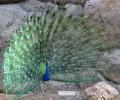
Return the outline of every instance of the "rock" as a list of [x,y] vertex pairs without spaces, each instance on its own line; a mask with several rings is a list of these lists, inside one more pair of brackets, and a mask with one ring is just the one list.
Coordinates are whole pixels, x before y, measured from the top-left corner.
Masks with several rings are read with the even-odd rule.
[[67,9],[67,13],[68,13],[73,16],[78,17],[83,14],[84,10],[82,6],[80,5],[68,4],[66,4],[65,7]]
[[10,100],[10,97],[9,96],[4,94],[0,94],[0,100]]
[[120,100],[120,94],[116,96],[115,96],[112,98],[106,99],[109,100]]
[[20,7],[24,9],[25,11],[30,12],[35,12],[42,11],[44,6],[44,3],[42,3],[37,0],[28,0],[25,2],[20,4]]
[[44,86],[44,90],[46,93],[50,93],[57,94],[58,91],[79,91],[79,87],[76,85],[78,84],[72,83],[59,82],[55,81],[47,81],[49,82],[45,82]]
[[[2,39],[0,37],[0,53],[4,47],[4,43]],[[1,60],[0,59],[0,61],[1,61]]]
[[54,9],[55,8],[56,10],[57,6],[57,5],[51,3],[47,3],[41,2],[37,0],[29,0],[23,3],[20,3],[20,7],[26,11],[29,12],[35,12],[33,13],[39,12],[39,14],[42,10],[47,9]]
[[112,82],[119,83],[120,85],[120,49],[116,49],[112,51],[108,53],[108,52],[104,54],[103,59],[101,63],[102,68],[103,68],[105,69],[101,71],[104,77],[105,77],[109,80],[114,81]]
[[[52,96],[52,100],[85,100],[82,98],[86,98],[83,96],[85,96],[83,92],[82,94],[82,90],[83,90],[79,85],[79,83],[71,83],[67,82],[69,83],[64,82],[52,81],[51,80],[49,81],[44,83],[44,89],[45,93],[50,94],[56,94]],[[58,95],[58,91],[74,91],[77,93],[74,95],[70,96],[66,95],[68,96],[64,96]]]
[[[18,97],[17,100],[50,100],[51,100],[51,95],[49,95],[41,96],[30,93],[25,95],[24,95],[18,99]],[[13,100],[13,98],[14,98],[16,97],[13,95],[0,94],[0,100]],[[16,100],[17,99],[14,99],[15,100]]]
[[104,56],[104,57],[112,62],[112,64],[119,65],[120,65],[120,49],[117,49],[113,50],[113,51],[109,53],[105,53]]
[[25,1],[23,0],[0,0],[0,3],[15,3]]
[[82,100],[84,99],[78,96],[59,96],[55,95],[57,96],[53,96],[52,100]]
[[108,45],[111,47],[115,47],[120,46],[120,27],[119,29],[120,23],[120,0],[90,0],[86,2],[85,7],[85,15],[90,16],[89,24],[91,24],[97,26],[102,29],[104,29],[106,33],[110,33],[108,35]]
[[57,9],[59,7],[55,4],[51,3],[47,2],[49,3],[45,3],[44,9]]
[[29,94],[25,95],[18,100],[52,100],[52,95],[50,94],[44,96],[42,95],[43,96],[39,95],[32,94]]
[[55,3],[60,5],[64,5],[68,3],[75,4],[81,4],[83,7],[85,4],[86,0],[40,0],[38,1],[46,2],[50,2]]
[[97,83],[93,86],[86,89],[85,90],[86,95],[87,99],[88,100],[113,100],[115,99],[111,99],[119,95],[119,92],[114,88],[112,86],[105,82],[99,82]]
[[120,92],[120,85],[116,85],[118,86],[116,87],[119,92]]
[[[64,98],[63,96],[59,96],[57,94],[48,94],[43,96],[43,95],[41,96],[41,95],[35,95],[35,94],[29,93],[29,94],[24,95],[18,99],[17,100],[84,100],[80,96],[65,96]],[[14,98],[15,96],[12,95],[0,94],[0,100],[13,100],[12,98]],[[15,100],[16,100],[16,99]]]
[[8,40],[10,36],[13,32],[14,31],[17,29],[18,29],[19,25],[24,21],[22,21],[27,15],[27,13],[21,8],[17,5],[1,5],[0,8],[0,28],[1,38],[5,40]]

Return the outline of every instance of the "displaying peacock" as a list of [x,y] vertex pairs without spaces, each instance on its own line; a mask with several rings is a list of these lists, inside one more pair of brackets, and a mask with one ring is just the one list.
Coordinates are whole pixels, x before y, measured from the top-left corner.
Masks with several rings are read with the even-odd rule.
[[98,60],[102,54],[106,49],[106,35],[105,33],[96,31],[94,27],[89,27],[87,24],[87,19],[85,16],[81,16],[79,20],[71,16],[63,10],[44,10],[41,14],[40,16],[34,15],[30,17],[28,17],[25,23],[15,32],[12,35],[7,48],[5,49],[4,56],[3,65],[4,77],[4,81],[3,79],[5,91],[6,93],[17,94],[23,94],[36,91],[36,89],[41,88],[40,85],[43,81],[54,80],[66,82],[82,82],[80,81],[88,82],[91,77],[95,79],[90,73],[96,72],[98,68],[98,63],[97,65]]

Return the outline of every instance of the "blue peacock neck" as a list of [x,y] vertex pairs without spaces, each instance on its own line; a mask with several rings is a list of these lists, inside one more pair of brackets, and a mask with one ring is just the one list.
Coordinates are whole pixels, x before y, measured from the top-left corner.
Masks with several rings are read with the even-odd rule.
[[45,73],[43,77],[43,81],[49,81],[50,79],[49,70],[49,66],[47,62],[45,67],[46,67]]

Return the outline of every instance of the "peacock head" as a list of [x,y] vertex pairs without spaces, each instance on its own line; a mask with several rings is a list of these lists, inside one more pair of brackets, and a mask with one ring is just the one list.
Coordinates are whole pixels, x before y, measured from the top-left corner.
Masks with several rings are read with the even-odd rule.
[[42,76],[42,80],[44,81],[48,81],[50,76],[49,77],[49,72],[48,63],[41,62],[40,65],[40,73]]

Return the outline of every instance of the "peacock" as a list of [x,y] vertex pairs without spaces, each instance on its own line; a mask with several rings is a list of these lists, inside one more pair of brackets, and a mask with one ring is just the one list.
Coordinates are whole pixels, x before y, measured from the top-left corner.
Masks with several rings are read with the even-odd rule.
[[103,32],[101,31],[97,31],[95,27],[87,25],[87,21],[88,17],[86,16],[82,16],[78,19],[68,14],[70,13],[66,13],[65,9],[56,10],[52,10],[50,9],[48,10],[43,10],[39,16],[35,14],[32,15],[27,17],[25,23],[21,25],[19,29],[13,33],[6,48],[4,52],[3,64],[2,65],[4,76],[3,82],[4,84],[4,89],[7,94],[15,94],[19,95],[28,93],[36,91],[36,90],[41,88],[41,86],[42,82],[52,80],[60,81],[65,82],[89,82],[92,76],[92,80],[96,80],[96,74],[95,74],[100,68],[98,62],[98,61],[101,56],[105,51],[107,47],[106,40],[107,35]]

